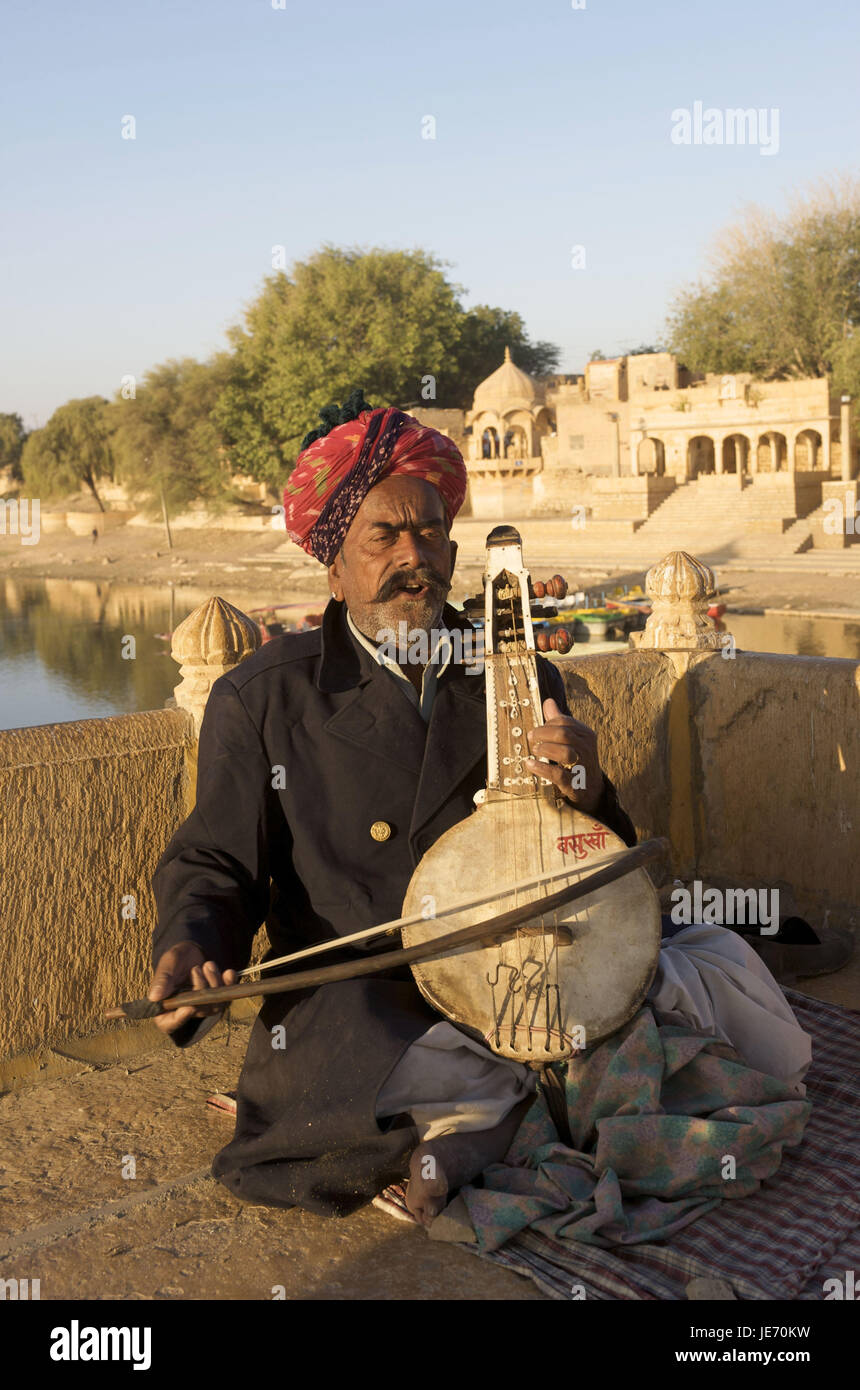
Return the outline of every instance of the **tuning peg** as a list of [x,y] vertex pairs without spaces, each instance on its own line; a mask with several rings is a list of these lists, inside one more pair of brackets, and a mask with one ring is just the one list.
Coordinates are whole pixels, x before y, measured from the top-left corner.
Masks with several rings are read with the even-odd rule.
[[535,581],[529,585],[530,596],[539,599],[546,597],[561,599],[568,593],[568,586],[566,581],[561,575],[557,574],[545,581]]
[[565,628],[560,628],[550,631],[543,629],[538,630],[535,635],[535,641],[536,649],[541,652],[556,651],[560,654],[566,654],[571,648],[573,644],[569,630]]

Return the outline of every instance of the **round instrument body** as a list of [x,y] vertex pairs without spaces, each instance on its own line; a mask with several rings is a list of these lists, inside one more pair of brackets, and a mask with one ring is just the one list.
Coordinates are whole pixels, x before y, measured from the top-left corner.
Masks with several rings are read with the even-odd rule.
[[[537,905],[533,921],[501,941],[470,945],[411,968],[421,991],[431,1005],[499,1055],[538,1065],[560,1060],[611,1035],[631,1017],[642,1003],[656,971],[661,935],[660,901],[648,875],[642,868],[546,917],[540,917],[539,900],[596,868],[626,846],[603,825],[563,801],[503,796],[488,800],[442,836],[423,857],[410,880],[402,915],[422,914],[423,920],[402,929],[403,944],[410,947],[532,901]],[[552,874],[569,866],[570,876],[514,893],[492,894],[504,885]],[[450,905],[487,895],[479,906],[450,914]]]

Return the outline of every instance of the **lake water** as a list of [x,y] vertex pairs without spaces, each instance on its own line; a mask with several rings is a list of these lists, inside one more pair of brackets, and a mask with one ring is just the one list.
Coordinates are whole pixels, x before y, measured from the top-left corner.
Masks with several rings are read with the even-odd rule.
[[[209,591],[62,579],[22,581],[0,580],[0,728],[14,728],[162,708],[179,680],[178,667],[170,656],[168,634],[209,595]],[[740,649],[860,659],[860,623],[855,621],[775,616],[728,615],[728,625]],[[226,592],[224,596],[244,611],[260,606],[260,600]],[[302,605],[293,616],[299,621],[311,605]],[[125,655],[134,637],[134,659]]]

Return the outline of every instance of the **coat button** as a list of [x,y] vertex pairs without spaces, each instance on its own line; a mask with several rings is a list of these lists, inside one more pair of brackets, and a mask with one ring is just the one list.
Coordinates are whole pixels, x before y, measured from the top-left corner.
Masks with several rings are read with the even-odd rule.
[[373,823],[370,829],[371,836],[375,841],[382,842],[386,841],[390,838],[392,831],[391,825],[384,821],[379,820]]

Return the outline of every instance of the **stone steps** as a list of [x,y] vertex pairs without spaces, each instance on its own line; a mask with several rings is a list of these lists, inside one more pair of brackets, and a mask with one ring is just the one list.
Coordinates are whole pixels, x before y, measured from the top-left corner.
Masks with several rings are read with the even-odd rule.
[[[681,549],[718,563],[749,560],[768,565],[787,563],[811,552],[813,525],[822,514],[821,506],[802,519],[791,514],[796,491],[766,483],[745,480],[742,488],[735,475],[710,475],[678,487],[646,518],[602,516],[598,508],[589,512],[581,529],[564,516],[533,516],[515,522],[528,536],[528,555],[533,567],[549,556],[562,555],[601,567],[610,560],[642,563],[646,568],[671,551]],[[460,533],[462,555],[483,552],[486,533],[492,524],[473,520],[454,524]],[[822,548],[818,539],[815,554],[841,565],[840,555],[860,555],[860,528],[845,550]],[[471,527],[475,534],[466,542],[465,528]]]
[[795,515],[793,491],[757,485],[755,479],[745,479],[742,487],[734,475],[711,475],[686,484],[657,508],[637,534],[637,538],[657,548],[669,546],[695,551],[696,547],[710,551],[725,548],[738,557],[796,554],[811,544],[811,533]]

